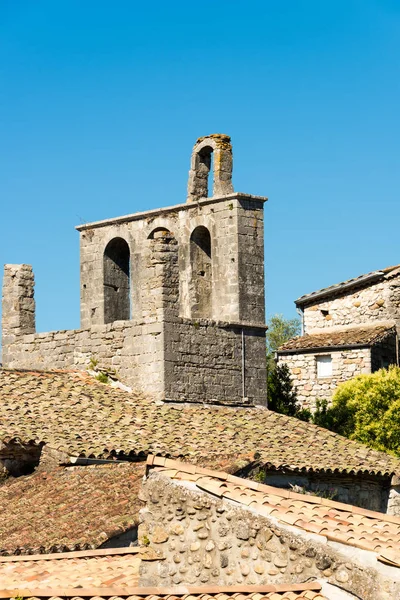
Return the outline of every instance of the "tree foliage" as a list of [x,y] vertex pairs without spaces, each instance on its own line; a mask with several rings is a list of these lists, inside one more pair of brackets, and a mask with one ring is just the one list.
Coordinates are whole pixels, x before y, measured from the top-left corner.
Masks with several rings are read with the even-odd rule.
[[267,355],[267,367],[270,374],[275,368],[275,353],[279,347],[290,339],[300,334],[301,326],[300,320],[298,318],[290,319],[285,319],[282,314],[275,314],[269,319],[267,332],[266,333]]
[[290,416],[295,416],[299,418],[308,419],[309,415],[308,411],[301,410],[297,402],[297,397],[292,384],[289,368],[286,364],[277,365],[275,359],[275,353],[280,346],[287,341],[300,333],[300,323],[299,319],[286,319],[280,314],[276,314],[269,319],[267,334],[267,368],[268,408],[276,412]]
[[326,402],[319,402],[313,419],[315,423],[347,437],[361,442],[375,449],[393,453],[400,456],[400,367],[392,366],[387,369],[382,369],[371,374],[358,376],[338,386],[332,400],[332,405],[328,406]]
[[289,369],[285,363],[281,365],[277,365],[268,375],[268,407],[270,410],[291,416],[295,416],[297,409],[297,397],[292,385]]

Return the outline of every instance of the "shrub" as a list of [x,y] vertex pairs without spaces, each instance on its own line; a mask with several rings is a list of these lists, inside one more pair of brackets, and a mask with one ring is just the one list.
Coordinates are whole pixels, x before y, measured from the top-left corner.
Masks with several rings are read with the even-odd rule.
[[314,422],[351,439],[359,441],[375,449],[393,453],[400,456],[400,367],[392,366],[387,369],[382,369],[371,374],[360,375],[338,386],[332,400],[332,406],[328,406],[326,401],[317,402],[317,410],[313,418]]

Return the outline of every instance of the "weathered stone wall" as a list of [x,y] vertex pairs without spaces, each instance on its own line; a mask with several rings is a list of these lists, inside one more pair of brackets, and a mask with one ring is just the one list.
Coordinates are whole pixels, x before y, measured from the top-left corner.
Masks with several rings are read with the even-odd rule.
[[306,581],[312,579],[325,580],[356,595],[364,600],[379,600],[400,597],[400,581],[391,576],[396,570],[382,567],[375,561],[375,568],[363,566],[357,559],[357,552],[353,547],[351,553],[341,551],[342,545],[331,543],[324,537],[307,534],[296,529],[282,526],[272,519],[261,517],[246,507],[193,490],[189,485],[179,484],[157,474],[152,474],[144,484],[142,497],[148,504],[141,512],[141,522],[138,533],[139,543],[148,544],[163,556],[164,560],[142,563],[140,574],[140,585],[149,586],[197,585],[274,584]]
[[[330,399],[338,384],[348,380],[359,374],[371,372],[371,352],[370,348],[360,348],[344,350],[336,350],[333,348],[328,352],[324,352],[289,354],[283,354],[279,356],[279,364],[287,364],[291,373],[293,384],[297,394],[298,399],[303,408],[307,408],[311,410],[315,410],[317,399]],[[332,377],[327,377],[317,378],[317,372],[316,356],[332,356]]]
[[395,321],[398,328],[400,324],[400,277],[387,279],[365,288],[356,290],[332,299],[322,300],[304,308],[304,333],[308,334],[316,329],[329,327],[370,323],[377,321]]
[[259,291],[264,288],[264,259],[263,220],[263,205],[259,202],[244,200],[238,205],[238,234],[239,246],[238,250],[239,298],[239,316],[241,320],[259,323],[263,323],[265,319],[264,294]]
[[157,322],[142,324],[137,324],[131,321],[117,321],[111,324],[94,326],[90,329],[84,330],[56,331],[52,332],[23,335],[16,337],[13,343],[4,347],[3,352],[4,367],[17,369],[22,368],[43,370],[73,368],[87,369],[92,358],[97,360],[104,366],[115,369],[122,381],[134,387],[137,391],[151,394],[160,399],[164,397],[164,374],[163,325]]
[[167,324],[165,337],[166,343],[166,374],[165,379],[166,397],[175,400],[198,401],[202,399],[206,402],[218,401],[227,404],[237,403],[250,404],[266,404],[266,375],[265,328],[253,328],[202,320],[197,321],[181,319]]
[[81,328],[104,323],[103,260],[104,251],[110,241],[117,237],[126,241],[130,249],[131,262],[131,319],[142,320],[151,311],[152,297],[142,291],[148,289],[147,284],[151,262],[150,246],[155,232],[162,230],[172,232],[177,244],[179,279],[179,315],[191,319],[194,302],[192,284],[192,268],[190,252],[190,240],[192,232],[198,227],[204,227],[210,232],[212,273],[210,312],[207,318],[220,321],[253,322],[264,325],[263,201],[252,196],[232,195],[191,204],[178,205],[169,209],[162,209],[80,227],[81,237]]
[[2,305],[2,338],[3,348],[15,342],[16,337],[23,333],[33,333],[35,329],[34,275],[31,266],[26,264],[16,265],[5,265],[4,271]]
[[265,468],[259,468],[246,476],[271,486],[308,493],[367,509],[379,512],[394,514],[388,507],[390,483],[390,477],[375,477],[364,475],[360,476],[318,472],[301,473],[276,471]]

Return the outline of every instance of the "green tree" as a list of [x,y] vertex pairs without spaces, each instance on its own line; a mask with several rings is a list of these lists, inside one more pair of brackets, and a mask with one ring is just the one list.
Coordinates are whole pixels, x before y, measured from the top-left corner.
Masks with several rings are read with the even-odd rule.
[[289,368],[285,363],[281,365],[277,365],[268,375],[268,408],[273,411],[291,416],[295,416],[298,409],[297,404],[297,397],[292,385]]
[[267,356],[267,364],[268,374],[275,370],[276,363],[275,362],[275,354],[279,347],[290,339],[300,334],[301,330],[301,324],[299,318],[289,319],[285,319],[282,314],[275,314],[268,320],[268,328],[266,334]]
[[360,375],[338,386],[332,400],[332,405],[328,406],[326,402],[319,402],[313,419],[316,424],[323,426],[349,438],[362,442],[372,448],[392,453],[400,456],[400,367],[392,366],[387,369],[381,369],[371,374]]
[[275,359],[275,353],[281,345],[293,337],[300,334],[301,325],[299,319],[286,319],[280,314],[276,314],[270,318],[266,335],[267,341],[267,380],[268,408],[276,412],[290,416],[294,416],[305,420],[309,420],[311,414],[306,410],[301,410],[297,402],[297,396],[292,384],[289,368],[286,364],[277,365]]

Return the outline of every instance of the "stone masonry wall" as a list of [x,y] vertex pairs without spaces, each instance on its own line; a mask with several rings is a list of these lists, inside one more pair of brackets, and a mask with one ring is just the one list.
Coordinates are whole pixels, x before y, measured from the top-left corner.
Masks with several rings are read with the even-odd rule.
[[378,321],[394,320],[399,328],[400,324],[400,277],[387,279],[365,288],[353,291],[336,298],[318,301],[314,304],[304,308],[304,333],[309,334],[316,329],[338,326],[363,324]]
[[164,394],[163,333],[162,324],[157,322],[138,325],[130,321],[117,321],[111,324],[94,326],[90,329],[62,331],[22,335],[16,337],[13,343],[3,348],[3,363],[8,368],[20,368],[44,370],[73,368],[87,369],[91,358],[98,360],[105,367],[114,368],[123,382],[135,387],[137,391],[151,394],[162,400]]
[[264,294],[260,294],[260,289],[264,289],[264,270],[263,205],[259,202],[249,200],[240,202],[238,210],[239,263],[238,267],[239,281],[239,293],[240,319],[246,321],[257,323],[264,323],[265,317]]
[[15,341],[16,337],[22,333],[31,333],[35,332],[35,311],[34,288],[34,277],[31,266],[26,264],[18,265],[5,265],[4,274],[3,287],[4,293],[2,299],[2,336],[3,346]]
[[260,516],[250,509],[227,500],[218,499],[200,491],[189,484],[176,483],[158,474],[151,474],[143,486],[142,495],[148,506],[140,512],[139,543],[152,547],[164,560],[142,563],[140,571],[140,586],[206,585],[271,584],[302,582],[314,579],[325,580],[365,600],[387,600],[400,597],[400,580],[395,581],[376,560],[374,568],[363,566],[357,559],[357,551],[352,548],[352,553],[341,550],[344,546],[329,542],[326,538],[305,533],[295,528],[283,526],[273,519]]
[[[303,353],[295,354],[283,354],[279,356],[279,364],[287,364],[291,373],[294,387],[296,391],[298,399],[303,408],[307,408],[311,410],[315,410],[317,399],[330,399],[338,384],[352,378],[358,374],[371,372],[371,350],[368,348],[360,348],[344,350],[335,350],[334,348],[329,352]],[[332,377],[317,378],[317,373],[316,356],[332,356]]]
[[[179,283],[179,315],[186,318],[192,318],[193,294],[190,243],[191,235],[197,227],[206,227],[211,237],[212,282],[210,312],[205,318],[221,321],[249,322],[264,325],[263,215],[263,200],[232,195],[225,198],[217,198],[131,216],[124,220],[114,219],[107,222],[79,227],[81,250],[81,326],[86,329],[95,324],[104,324],[103,263],[104,250],[112,239],[120,238],[126,241],[130,249],[131,307],[131,319],[141,320],[148,311],[148,305],[153,299],[146,293],[150,264],[150,248],[155,232],[162,230],[170,232],[175,238],[178,257]],[[245,293],[243,286],[248,288]]]
[[[197,401],[201,399],[207,402],[217,401],[225,403],[266,404],[266,376],[265,333],[264,329],[243,327],[243,339],[241,327],[204,320],[196,321],[180,319],[167,325],[165,337],[166,341],[166,374],[165,379],[166,397],[175,400]],[[242,363],[244,358],[244,370]]]

